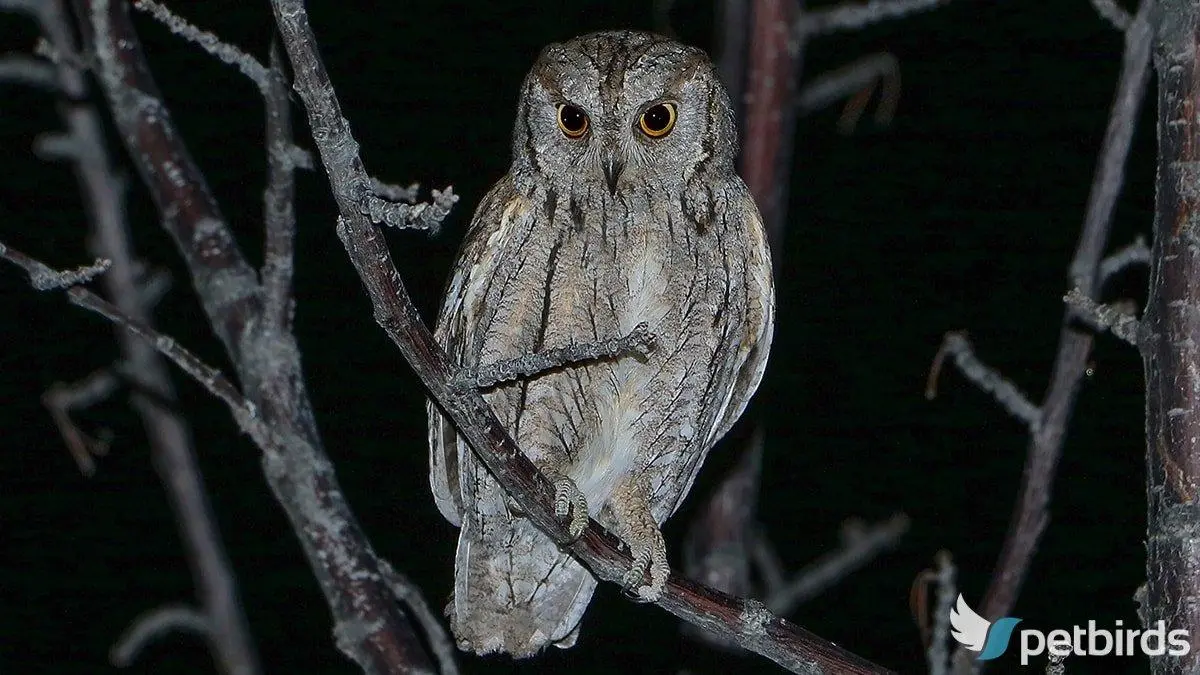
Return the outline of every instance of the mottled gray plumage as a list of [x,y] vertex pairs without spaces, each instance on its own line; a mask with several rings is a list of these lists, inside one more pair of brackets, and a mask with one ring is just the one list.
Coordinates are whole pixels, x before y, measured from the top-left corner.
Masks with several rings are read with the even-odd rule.
[[[708,451],[738,418],[761,379],[770,343],[774,303],[769,254],[760,216],[744,183],[735,173],[736,137],[729,100],[704,52],[659,36],[632,31],[590,34],[543,50],[522,86],[513,138],[513,166],[481,202],[467,233],[437,322],[436,337],[459,367],[469,370],[534,352],[625,335],[643,321],[657,337],[657,347],[643,359],[629,357],[564,367],[488,390],[484,396],[527,456],[564,488],[578,487],[592,516],[629,543],[637,568],[626,581],[644,599],[658,598],[668,571],[660,526],[686,496]],[[435,406],[430,405],[431,486],[440,511],[460,529],[453,598],[447,610],[460,647],[480,653],[503,652],[526,657],[548,645],[571,646],[597,581],[525,519]],[[668,118],[675,125],[655,138]]]

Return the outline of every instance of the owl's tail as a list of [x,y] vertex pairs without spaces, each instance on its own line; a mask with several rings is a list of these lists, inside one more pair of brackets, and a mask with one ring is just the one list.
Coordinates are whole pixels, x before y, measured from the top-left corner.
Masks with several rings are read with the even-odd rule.
[[464,515],[456,553],[455,592],[447,612],[460,648],[481,654],[504,652],[518,658],[532,656],[550,644],[564,648],[574,645],[580,621],[597,583],[588,571],[558,547],[529,521],[506,514]]

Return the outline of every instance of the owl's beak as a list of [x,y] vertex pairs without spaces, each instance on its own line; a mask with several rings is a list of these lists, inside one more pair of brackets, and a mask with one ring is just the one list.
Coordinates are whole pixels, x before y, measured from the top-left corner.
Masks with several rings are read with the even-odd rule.
[[617,157],[615,153],[610,153],[602,160],[602,168],[607,186],[611,195],[615,196],[617,191],[618,181],[625,167],[625,163]]

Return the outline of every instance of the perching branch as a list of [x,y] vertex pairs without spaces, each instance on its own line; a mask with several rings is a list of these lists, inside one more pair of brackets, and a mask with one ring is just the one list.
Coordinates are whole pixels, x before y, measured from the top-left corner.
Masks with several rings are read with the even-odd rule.
[[[381,232],[361,212],[358,200],[365,177],[354,141],[316,47],[316,42],[301,0],[271,0],[276,20],[296,76],[295,90],[300,94],[339,208],[338,233],[367,290],[377,320],[485,466],[540,530],[583,562],[600,579],[619,584],[630,569],[631,557],[620,550],[620,542],[593,520],[580,538],[574,542],[553,511],[553,487],[515,444],[476,389],[452,386],[458,374],[421,320],[393,264]],[[880,672],[881,669],[770,614],[761,603],[732,598],[673,574],[658,605],[685,620],[735,639],[741,646],[764,655],[794,672]]]

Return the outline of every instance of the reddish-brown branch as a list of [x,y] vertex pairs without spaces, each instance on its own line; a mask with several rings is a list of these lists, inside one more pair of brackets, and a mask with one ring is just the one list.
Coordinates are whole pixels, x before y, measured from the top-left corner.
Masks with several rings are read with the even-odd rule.
[[745,120],[741,161],[741,174],[760,208],[773,253],[775,267],[779,270],[794,134],[796,87],[800,65],[801,47],[792,43],[796,3],[792,0],[753,0],[751,7],[751,31],[745,99]]
[[1200,350],[1195,338],[1200,333],[1200,251],[1197,247],[1194,224],[1200,216],[1200,122],[1200,13],[1195,2],[1177,0],[1161,2],[1161,22],[1157,43],[1159,107],[1157,124],[1159,145],[1157,192],[1149,299],[1138,337],[1146,374],[1146,455],[1148,500],[1147,591],[1141,614],[1148,627],[1164,620],[1167,629],[1186,629],[1193,647],[1183,656],[1151,656],[1152,673],[1194,673],[1200,665],[1200,548],[1195,533],[1200,516],[1197,511],[1200,468],[1200,375],[1196,371]]

